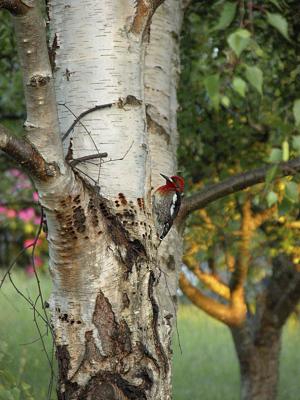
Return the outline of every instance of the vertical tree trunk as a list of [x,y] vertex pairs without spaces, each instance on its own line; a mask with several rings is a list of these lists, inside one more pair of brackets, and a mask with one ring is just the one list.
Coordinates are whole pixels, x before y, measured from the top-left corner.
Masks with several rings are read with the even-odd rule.
[[268,326],[261,327],[259,335],[255,335],[254,330],[246,323],[243,327],[231,329],[232,334],[240,365],[241,387],[241,400],[275,400],[277,395],[279,372],[279,361],[281,345],[281,328],[276,328]]
[[[177,135],[176,126],[176,82],[173,50],[178,51],[178,35],[181,21],[178,1],[170,0],[158,9],[160,26],[154,27],[165,36],[164,46],[151,36],[151,20],[143,21],[148,6],[142,1],[116,3],[112,1],[99,2],[74,0],[68,4],[59,0],[52,0],[48,2],[51,33],[51,49],[60,126],[63,135],[81,113],[92,109],[74,128],[64,143],[64,149],[73,159],[99,152],[107,152],[109,160],[101,165],[100,174],[98,166],[80,163],[77,171],[51,190],[40,185],[41,201],[46,212],[49,231],[50,266],[53,279],[53,291],[50,303],[59,363],[58,399],[171,399],[171,335],[174,310],[170,295],[176,293],[176,272],[181,246],[175,233],[177,247],[172,256],[167,254],[168,240],[159,248],[152,217],[151,190],[159,181],[158,172],[175,173]],[[174,70],[171,76],[164,65],[164,79],[168,78],[165,91],[155,88],[151,79],[164,62]],[[158,146],[153,146],[152,134],[159,138],[160,133],[151,128],[160,126],[156,119],[163,120],[165,133]],[[93,188],[95,182],[100,185],[100,193]],[[149,108],[156,103],[149,120]],[[160,57],[154,58],[158,55],[157,46],[162,47]],[[80,177],[81,173],[89,183],[83,182]],[[169,266],[167,278],[163,271]],[[171,36],[177,31],[176,41]]]

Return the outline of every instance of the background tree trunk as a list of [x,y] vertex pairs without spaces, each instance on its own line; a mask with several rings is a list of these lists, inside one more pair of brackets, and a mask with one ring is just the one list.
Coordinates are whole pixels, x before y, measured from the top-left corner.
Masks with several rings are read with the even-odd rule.
[[281,329],[275,329],[269,326],[261,327],[259,337],[253,338],[249,324],[239,328],[232,328],[231,330],[236,350],[240,365],[241,387],[241,400],[276,400],[279,374],[279,362],[281,338]]
[[294,310],[299,300],[300,294],[300,273],[297,266],[292,263],[286,255],[282,254],[273,260],[273,271],[271,277],[265,279],[264,288],[256,300],[256,310],[255,314],[248,313],[245,321],[241,326],[231,327],[231,331],[240,365],[241,385],[241,400],[272,400],[276,399],[279,379],[279,360],[281,348],[281,337],[283,327],[287,319]]

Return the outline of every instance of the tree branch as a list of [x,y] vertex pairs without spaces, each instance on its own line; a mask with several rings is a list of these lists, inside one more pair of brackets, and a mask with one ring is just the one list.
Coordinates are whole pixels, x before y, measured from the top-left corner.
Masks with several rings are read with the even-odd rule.
[[229,287],[219,280],[218,280],[216,276],[209,274],[203,272],[198,266],[198,265],[197,261],[193,258],[188,256],[184,256],[183,261],[194,275],[210,290],[216,294],[227,300],[230,300],[230,292]]
[[[177,218],[177,224],[182,225],[190,213],[200,208],[202,208],[214,201],[231,194],[247,188],[256,184],[264,182],[268,171],[274,166],[272,165],[241,173],[227,179],[219,183],[210,185],[197,193],[189,197],[184,200],[179,214]],[[295,158],[295,159],[278,164],[278,177],[293,175],[300,171],[300,158]]]
[[0,9],[5,9],[9,11],[12,14],[16,16],[25,15],[28,11],[30,8],[30,6],[26,4],[26,2],[19,0],[0,0]]
[[259,227],[273,215],[277,208],[277,205],[274,205],[274,206],[258,213],[253,217],[255,229],[259,228]]
[[18,139],[15,137],[11,136],[9,131],[4,126],[0,125],[0,149],[4,151],[8,155],[21,165],[27,171],[29,175],[41,181],[47,181],[49,178],[54,176],[56,171],[56,167],[54,165],[48,164],[46,162],[39,152],[28,142],[24,140]]
[[246,309],[244,303],[240,301],[240,296],[238,293],[234,293],[231,298],[231,303],[227,305],[222,304],[215,300],[205,295],[198,289],[191,284],[182,272],[179,277],[179,285],[184,294],[199,308],[206,312],[207,314],[224,323],[229,326],[238,326],[242,324],[245,320],[246,316]]
[[45,22],[40,9],[40,2],[37,0],[22,0],[22,2],[30,5],[26,13],[13,17],[13,19],[16,35],[16,40],[22,71],[27,113],[27,119],[24,125],[26,133],[28,139],[44,158],[48,162],[55,162],[61,165],[64,161],[62,144],[60,136],[56,106],[52,73],[49,58],[46,37]]
[[244,202],[242,209],[241,234],[239,246],[239,250],[237,260],[231,279],[230,286],[232,290],[239,288],[243,290],[244,284],[247,278],[250,261],[250,248],[251,242],[255,228],[255,226],[251,209],[251,203],[249,195]]
[[136,10],[132,25],[131,30],[133,33],[138,34],[146,32],[147,29],[151,21],[151,19],[153,15],[156,10],[165,0],[137,0],[136,5]]

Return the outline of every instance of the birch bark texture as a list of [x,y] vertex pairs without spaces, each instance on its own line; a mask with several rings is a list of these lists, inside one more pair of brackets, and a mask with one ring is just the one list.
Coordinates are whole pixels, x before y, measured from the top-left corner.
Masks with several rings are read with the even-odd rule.
[[181,256],[181,243],[176,231],[159,247],[152,218],[151,191],[160,183],[159,172],[173,174],[176,170],[177,131],[176,126],[176,84],[178,72],[178,42],[181,20],[180,1],[170,0],[165,2],[145,1],[71,1],[51,0],[47,3],[50,32],[50,46],[61,137],[77,118],[92,108],[74,127],[64,142],[64,154],[73,159],[101,152],[108,152],[108,158],[98,162],[77,164],[77,171],[66,173],[64,177],[45,187],[40,184],[41,202],[46,211],[49,232],[50,268],[53,281],[53,291],[50,302],[59,366],[58,399],[171,399],[171,340],[172,324],[175,318],[174,302],[177,276],[176,268]]

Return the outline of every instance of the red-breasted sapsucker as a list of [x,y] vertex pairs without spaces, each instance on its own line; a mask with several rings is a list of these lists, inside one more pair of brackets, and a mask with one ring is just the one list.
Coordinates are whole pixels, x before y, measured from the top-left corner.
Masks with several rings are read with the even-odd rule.
[[166,184],[157,188],[153,195],[153,206],[155,221],[156,230],[160,240],[162,240],[167,234],[172,226],[173,222],[177,215],[179,211],[184,190],[184,179],[179,176],[174,176],[168,177],[162,174],[159,174],[166,180]]

